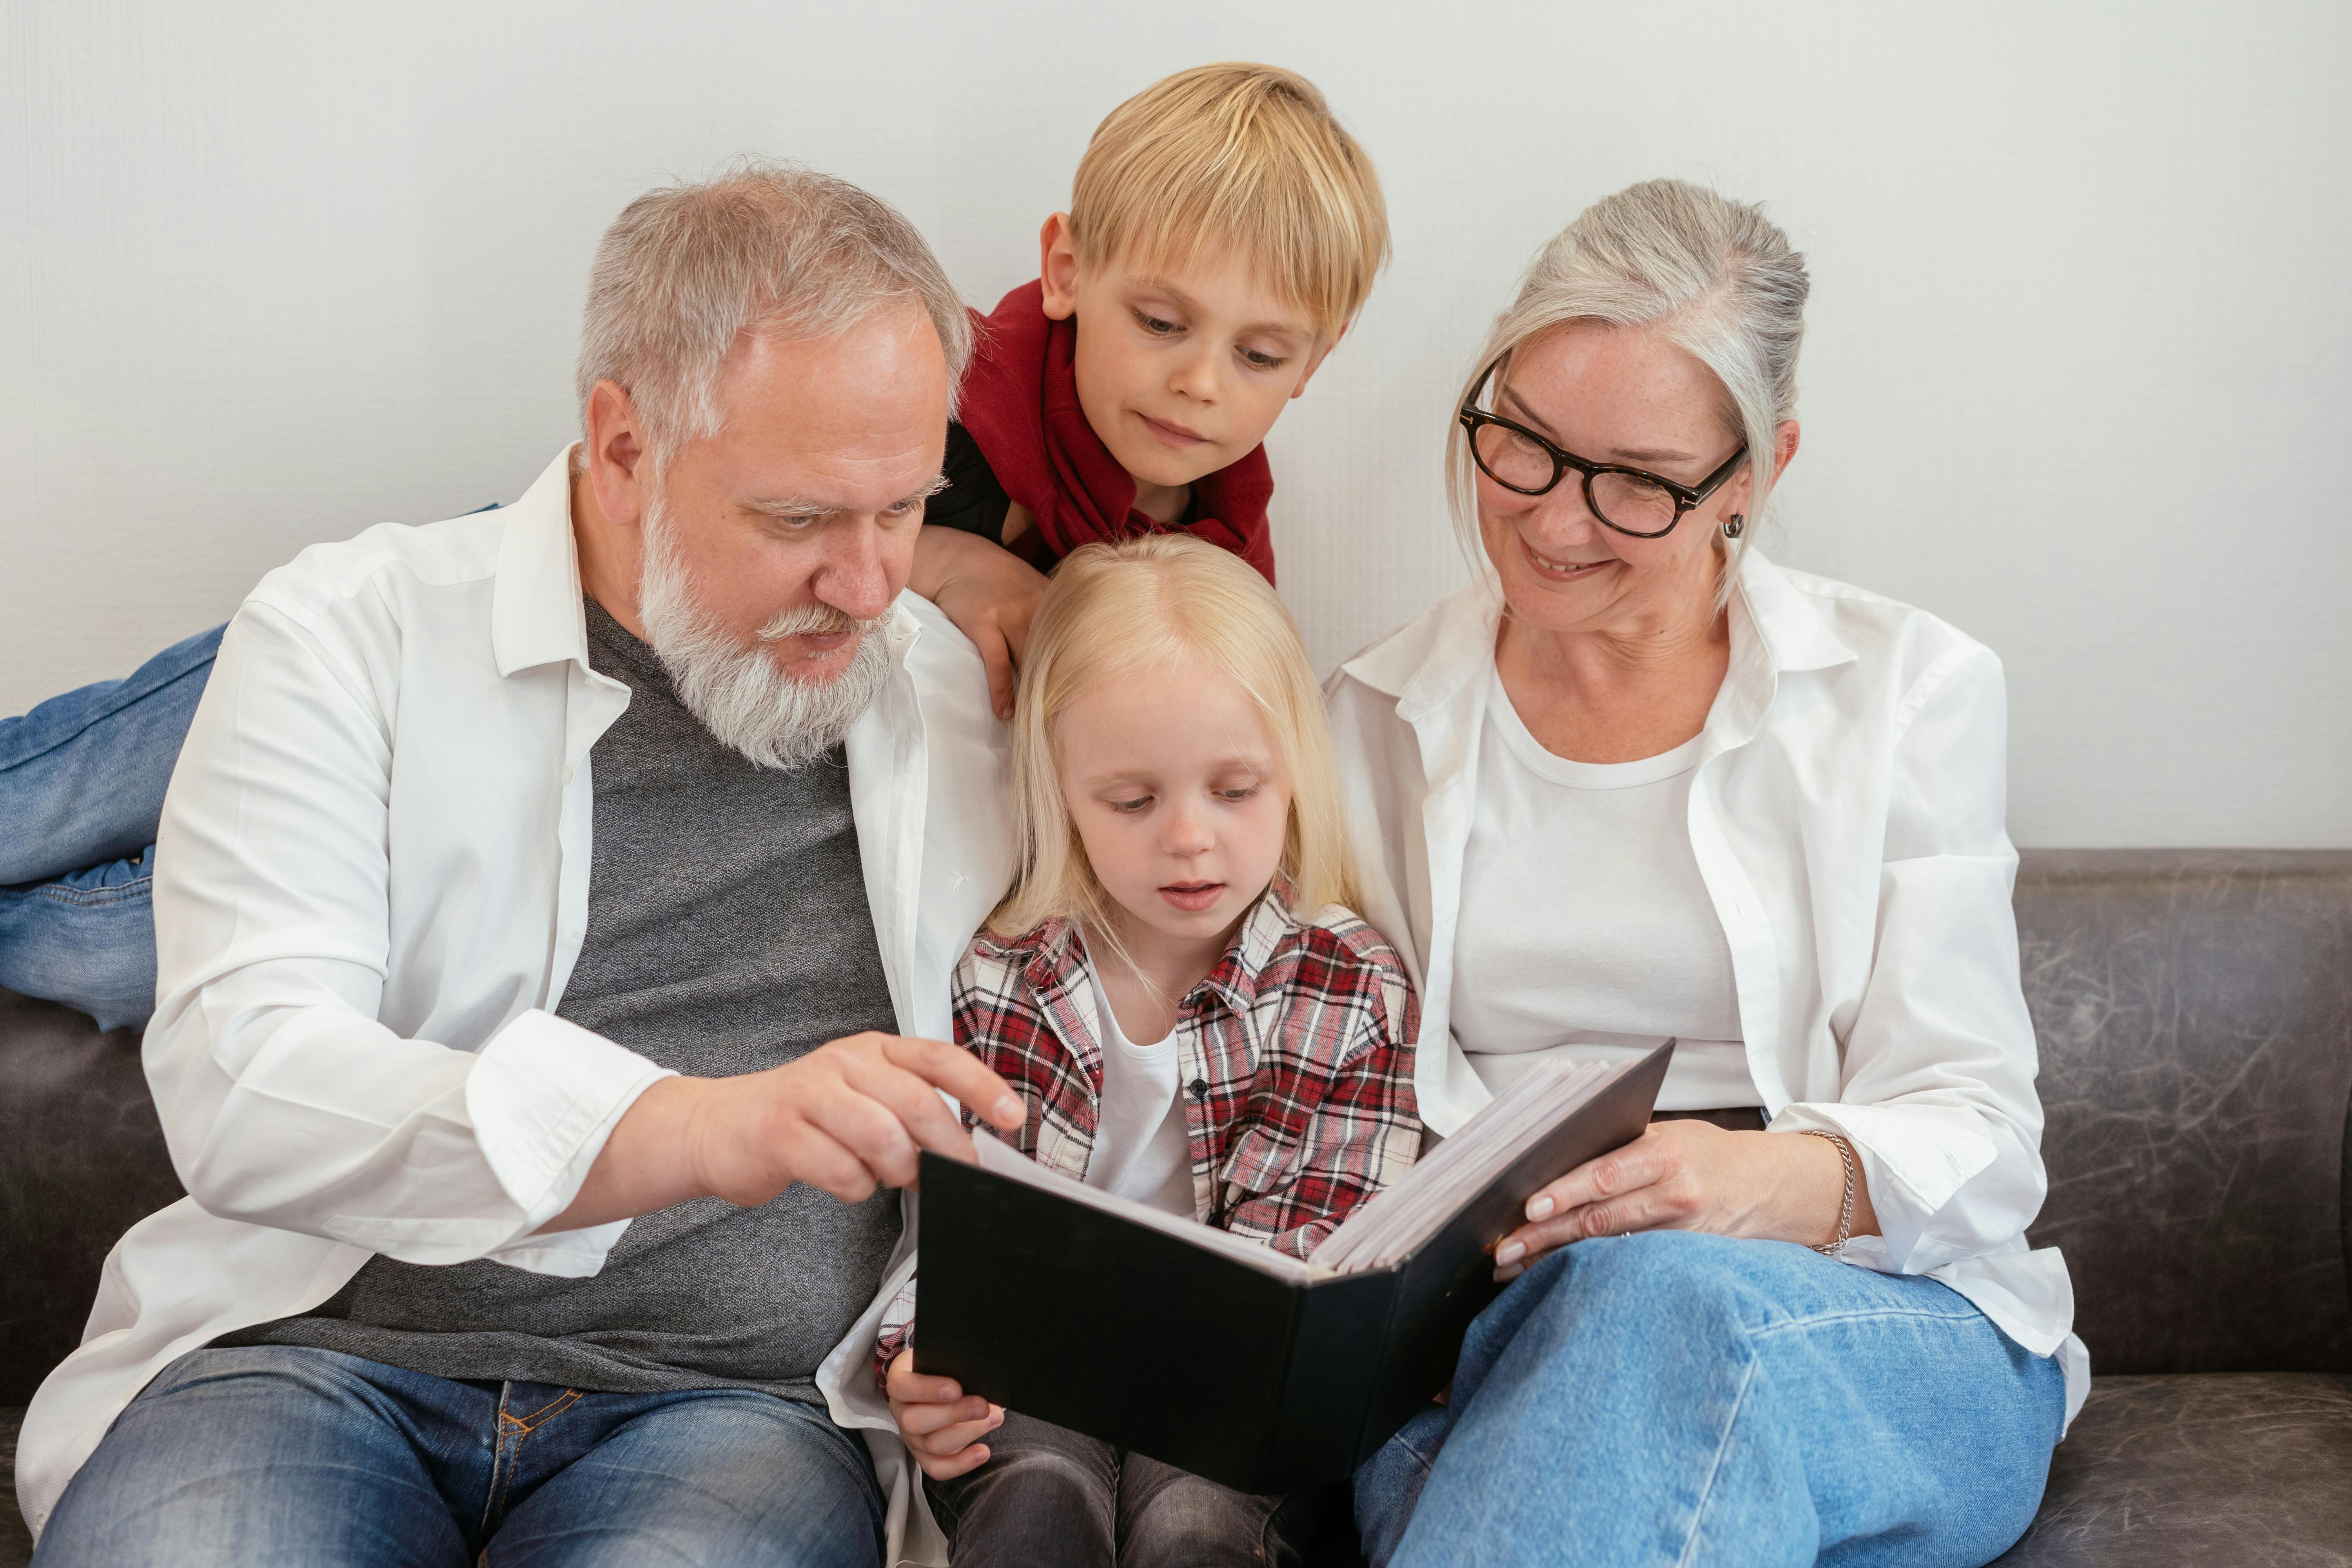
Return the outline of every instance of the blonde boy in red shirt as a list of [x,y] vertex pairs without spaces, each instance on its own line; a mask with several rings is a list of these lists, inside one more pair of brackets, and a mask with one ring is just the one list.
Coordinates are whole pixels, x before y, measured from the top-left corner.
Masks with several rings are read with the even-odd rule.
[[1230,63],[1199,67],[1165,79],[1119,106],[1099,125],[1076,173],[1070,211],[1050,215],[1040,232],[1040,278],[1013,289],[985,317],[949,436],[946,491],[931,501],[910,587],[939,604],[982,647],[1000,717],[1012,713],[1013,667],[1042,582],[1004,552],[1042,572],[1079,545],[1178,529],[1234,552],[1272,582],[1276,566],[1266,510],[1274,487],[1262,443],[1288,400],[1298,397],[1360,310],[1390,247],[1384,202],[1369,158],[1304,77],[1267,65]]

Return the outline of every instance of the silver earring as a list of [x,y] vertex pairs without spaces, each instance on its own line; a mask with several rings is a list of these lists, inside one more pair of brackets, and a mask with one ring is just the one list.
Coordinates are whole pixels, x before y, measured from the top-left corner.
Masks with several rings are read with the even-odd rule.
[[1738,539],[1744,529],[1744,517],[1740,514],[1733,514],[1722,526],[1722,532],[1727,539]]

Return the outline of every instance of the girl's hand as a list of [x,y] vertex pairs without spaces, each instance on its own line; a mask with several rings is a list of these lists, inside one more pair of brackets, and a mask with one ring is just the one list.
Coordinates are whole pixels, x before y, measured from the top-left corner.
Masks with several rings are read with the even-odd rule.
[[[1496,1279],[1507,1281],[1553,1248],[1581,1239],[1652,1229],[1680,1229],[1822,1245],[1835,1237],[1843,1200],[1845,1169],[1837,1148],[1826,1139],[1785,1133],[1729,1131],[1700,1120],[1654,1121],[1636,1141],[1573,1170],[1529,1198],[1526,1223],[1496,1247]],[[1858,1165],[1852,1236],[1877,1234],[1876,1219]]]
[[919,533],[908,587],[934,603],[978,647],[986,668],[993,710],[1001,721],[1012,718],[1018,662],[1025,651],[1029,625],[1045,586],[1046,578],[1019,557],[977,535],[941,526],[924,526]]
[[923,1376],[913,1371],[911,1348],[901,1351],[892,1363],[885,1384],[890,1411],[905,1443],[926,1475],[937,1480],[961,1476],[988,1460],[990,1450],[979,1439],[1003,1424],[1004,1410],[978,1397],[963,1397],[960,1387],[952,1379]]

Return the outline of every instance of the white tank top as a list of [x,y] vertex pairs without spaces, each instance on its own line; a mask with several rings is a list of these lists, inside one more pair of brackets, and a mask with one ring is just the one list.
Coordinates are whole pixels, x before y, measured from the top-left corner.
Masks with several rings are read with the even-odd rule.
[[1456,938],[1452,1031],[1484,1082],[1497,1092],[1538,1061],[1614,1059],[1645,1051],[1669,1037],[1680,1040],[1658,1106],[1671,1110],[1759,1106],[1742,1041],[1729,949],[1688,841],[1687,800],[1701,746],[1698,737],[1664,755],[1620,764],[1580,763],[1550,754],[1532,736],[1492,672]]

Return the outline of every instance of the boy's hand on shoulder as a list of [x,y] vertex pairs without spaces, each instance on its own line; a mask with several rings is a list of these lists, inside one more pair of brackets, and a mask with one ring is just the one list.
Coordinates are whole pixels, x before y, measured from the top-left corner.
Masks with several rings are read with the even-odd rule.
[[924,1376],[913,1371],[911,1348],[900,1352],[891,1363],[886,1384],[889,1408],[902,1438],[927,1477],[942,1480],[960,1476],[986,1462],[991,1451],[981,1439],[1003,1424],[1004,1410],[976,1396],[965,1397],[953,1379]]
[[940,526],[925,526],[919,534],[909,587],[936,605],[978,647],[987,671],[992,705],[998,718],[1009,720],[1013,712],[1017,664],[1024,653],[1029,626],[1046,584],[1045,576],[1019,557],[980,536]]

